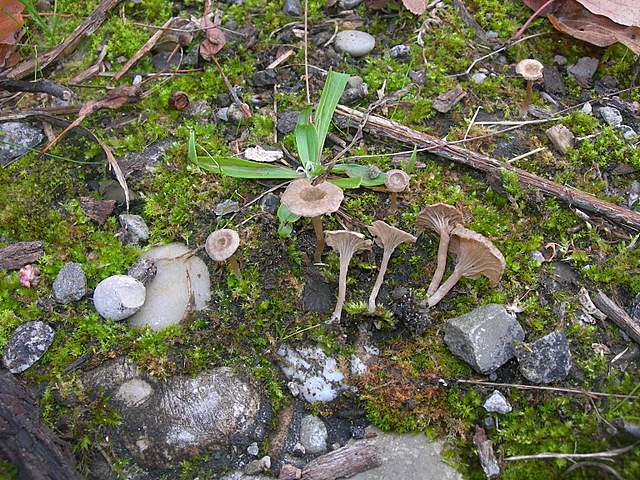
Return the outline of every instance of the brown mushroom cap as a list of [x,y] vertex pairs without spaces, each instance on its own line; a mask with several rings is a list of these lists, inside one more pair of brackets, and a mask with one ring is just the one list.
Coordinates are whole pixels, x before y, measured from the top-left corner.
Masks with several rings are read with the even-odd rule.
[[524,59],[519,62],[516,66],[516,72],[527,80],[530,81],[534,81],[539,80],[543,78],[543,71],[544,67],[542,63],[537,60],[533,59]]
[[325,214],[332,213],[338,210],[344,197],[343,191],[338,186],[326,181],[314,186],[308,179],[303,178],[291,182],[280,198],[282,202],[293,214],[305,217],[317,217]]
[[342,255],[350,257],[355,253],[361,250],[369,250],[372,246],[372,241],[367,239],[362,233],[345,230],[336,230],[334,231],[324,231],[327,245],[333,248],[334,250]]
[[506,264],[504,257],[491,241],[482,235],[477,233],[462,226],[458,225],[451,233],[451,241],[450,245],[452,252],[457,256],[456,270],[460,269],[464,277],[475,279],[483,275],[489,278],[492,286],[496,286],[499,282],[504,271]]
[[429,229],[440,234],[444,233],[448,234],[454,229],[457,224],[464,224],[464,219],[462,214],[456,207],[443,203],[438,203],[425,207],[418,215],[416,219],[417,226],[421,230]]
[[400,243],[409,242],[414,243],[417,239],[415,236],[409,233],[390,225],[383,221],[377,219],[371,226],[367,226],[367,228],[371,234],[377,237],[385,250],[393,251]]
[[391,192],[402,192],[408,187],[410,179],[409,175],[405,171],[397,169],[393,169],[395,170],[390,170],[385,173],[385,185],[387,189]]
[[240,241],[238,233],[234,230],[230,229],[220,229],[211,233],[208,237],[205,244],[205,249],[210,258],[219,262],[227,260],[229,258],[235,253],[239,246]]

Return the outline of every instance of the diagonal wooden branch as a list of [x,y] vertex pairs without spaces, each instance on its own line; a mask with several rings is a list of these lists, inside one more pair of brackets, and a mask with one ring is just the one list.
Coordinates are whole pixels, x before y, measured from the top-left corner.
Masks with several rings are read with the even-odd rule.
[[6,77],[12,79],[21,79],[31,75],[38,70],[42,70],[54,63],[61,57],[67,55],[76,48],[83,39],[88,37],[93,33],[104,23],[110,10],[114,8],[121,0],[102,0],[96,9],[60,44],[41,55],[23,61],[13,67],[5,73]]
[[[516,173],[522,186],[536,189],[544,193],[555,197],[573,206],[602,216],[613,222],[635,230],[640,230],[640,213],[621,206],[600,199],[583,191],[548,180],[504,162],[459,146],[450,144],[436,137],[423,133],[376,115],[369,115],[363,130],[405,143],[428,149],[430,153],[454,162],[462,164],[489,174],[496,174],[503,170],[507,170]],[[339,104],[335,113],[357,127],[367,114]]]

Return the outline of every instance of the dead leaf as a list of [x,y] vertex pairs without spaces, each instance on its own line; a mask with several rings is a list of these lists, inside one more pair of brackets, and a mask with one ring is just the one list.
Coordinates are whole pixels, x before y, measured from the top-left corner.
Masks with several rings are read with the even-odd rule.
[[16,51],[16,45],[21,35],[21,31],[24,21],[22,14],[24,10],[24,5],[18,0],[0,0],[0,68],[14,66],[18,61],[18,55]]
[[[634,0],[565,0],[561,2],[554,2],[541,13],[546,15],[555,28],[576,38],[600,47],[606,47],[618,42],[626,46],[636,54],[640,56],[640,21],[640,2]],[[535,11],[544,5],[545,0],[523,0],[526,5]],[[612,19],[623,19],[625,23],[618,23]],[[593,13],[589,9],[603,13],[603,15]]]
[[403,5],[412,13],[416,15],[422,15],[426,10],[427,4],[427,0],[402,0]]
[[205,38],[201,43],[199,51],[202,58],[207,61],[211,61],[214,56],[223,48],[226,42],[226,39],[224,34],[220,28],[222,12],[217,10],[212,21],[211,16],[211,0],[206,1],[203,20],[203,27],[206,32]]

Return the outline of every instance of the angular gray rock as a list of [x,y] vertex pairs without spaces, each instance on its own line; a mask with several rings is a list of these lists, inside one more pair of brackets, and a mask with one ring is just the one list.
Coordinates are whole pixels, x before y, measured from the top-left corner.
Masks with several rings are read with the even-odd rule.
[[110,319],[117,321],[123,320],[133,315],[141,308],[145,301],[146,295],[146,290],[143,284],[132,277],[125,275],[114,275],[103,280],[97,285],[94,291],[93,298],[94,305],[99,314],[106,319]]
[[348,9],[353,9],[359,5],[364,0],[339,0],[338,4],[341,9],[350,10]]
[[58,273],[52,287],[55,300],[60,303],[67,304],[74,301],[78,301],[83,298],[86,292],[86,277],[79,263],[70,262],[72,263],[66,263]]
[[7,345],[3,357],[3,365],[12,373],[16,374],[24,371],[30,367],[41,358],[48,349],[53,341],[54,337],[54,331],[45,323],[41,321],[32,321],[23,324],[17,327]]
[[276,84],[277,80],[277,75],[275,69],[264,69],[266,70],[256,71],[252,77],[253,84],[258,87],[271,87]]
[[0,144],[0,166],[6,166],[25,154],[42,142],[44,135],[42,128],[35,127],[27,123],[15,122],[5,122],[0,124],[0,139],[3,141]]
[[330,312],[333,308],[335,301],[334,289],[321,272],[313,268],[309,268],[305,273],[305,283],[303,292],[302,307],[305,312],[320,312],[318,313]]
[[374,469],[354,475],[350,480],[425,480],[429,479],[438,480],[462,480],[462,475],[443,461],[441,456],[443,444],[439,442],[432,442],[423,434],[407,434],[385,433],[373,428],[367,428],[367,433],[376,435],[375,437],[356,441],[374,445],[379,450],[383,465]]
[[293,387],[307,402],[329,402],[334,400],[339,394],[348,389],[344,381],[344,376],[340,370],[335,359],[327,356],[321,348],[316,346],[305,346],[293,347],[285,344],[276,352],[279,357],[280,366],[285,376],[290,382],[290,388]]
[[307,453],[316,454],[324,453],[327,449],[327,440],[328,434],[327,429],[323,421],[319,418],[313,415],[307,415],[301,419],[300,434],[300,442]]
[[296,126],[298,118],[298,112],[291,110],[278,114],[277,121],[277,129],[279,133],[285,134],[293,132]]
[[128,177],[134,173],[138,172],[145,173],[153,170],[164,157],[167,150],[177,142],[175,138],[170,137],[153,142],[146,147],[140,152],[134,152],[127,154],[123,159],[117,159],[124,176]]
[[238,202],[230,199],[227,199],[222,202],[218,203],[214,208],[214,214],[217,216],[222,216],[234,213],[240,210],[240,206]]
[[483,406],[487,412],[504,414],[508,413],[512,411],[512,407],[508,401],[500,391],[494,390],[492,394],[485,400]]
[[302,8],[300,0],[284,0],[283,12],[289,16],[298,17],[302,16]]
[[536,383],[549,383],[562,380],[568,375],[572,364],[572,359],[567,339],[564,333],[556,331],[549,334],[529,344],[516,344],[514,349],[519,365],[520,371],[525,378],[531,382]]
[[573,75],[579,85],[584,88],[591,88],[593,75],[594,75],[599,65],[599,61],[597,58],[589,57],[581,57],[576,64],[570,65],[567,69],[570,74]]
[[165,381],[159,380],[143,372],[127,358],[120,358],[84,374],[83,384],[93,390],[103,388],[111,404],[122,417],[122,421],[111,433],[112,441],[119,447],[126,448],[135,461],[142,467],[158,469],[175,467],[184,459],[207,452],[226,452],[238,447],[243,450],[253,442],[259,442],[264,438],[271,413],[270,406],[264,392],[251,378],[227,368],[218,368],[200,373],[196,376],[177,376]]
[[154,279],[157,273],[157,267],[153,261],[145,257],[140,257],[128,270],[127,275],[137,280],[146,286],[150,282]]
[[400,45],[396,45],[389,49],[389,54],[391,58],[403,58],[408,56],[410,52],[410,47],[404,44],[398,44]]
[[566,88],[562,76],[559,71],[558,68],[552,65],[545,65],[543,71],[544,90],[552,94],[562,95],[566,94]]
[[561,124],[557,124],[547,129],[545,133],[551,142],[557,150],[566,155],[569,149],[573,147],[575,140],[575,135],[565,126]]
[[485,374],[495,370],[511,359],[514,355],[514,340],[524,340],[524,331],[515,318],[507,312],[503,305],[490,304],[478,308],[464,315],[447,320],[445,327],[445,342],[452,353],[466,361],[477,372]]
[[350,55],[354,57],[358,57],[365,56],[373,50],[376,42],[373,36],[366,32],[355,30],[345,30],[338,33],[335,38],[334,43],[336,50]]
[[121,227],[121,240],[123,244],[138,244],[142,242],[146,242],[149,238],[149,229],[144,220],[141,216],[132,214],[122,214],[118,217]]
[[613,127],[617,127],[622,124],[623,118],[619,110],[613,107],[607,107],[602,107],[598,109],[598,112],[604,121],[609,125]]

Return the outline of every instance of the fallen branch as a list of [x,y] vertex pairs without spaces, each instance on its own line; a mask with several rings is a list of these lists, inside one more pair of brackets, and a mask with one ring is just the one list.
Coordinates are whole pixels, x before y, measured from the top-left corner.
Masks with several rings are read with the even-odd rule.
[[628,452],[633,449],[636,445],[635,444],[608,451],[597,452],[584,454],[574,453],[575,454],[557,453],[543,453],[531,455],[513,456],[504,458],[505,461],[512,461],[534,459],[541,459],[558,458],[569,459],[592,458],[611,458]]
[[637,343],[640,344],[640,323],[636,321],[629,315],[603,292],[598,290],[597,294],[593,296],[592,300],[596,307],[600,310],[613,322],[619,327]]
[[[640,230],[640,213],[629,209],[600,199],[592,195],[574,188],[562,185],[513,166],[507,163],[444,141],[436,137],[423,133],[376,115],[369,115],[364,129],[376,135],[384,136],[405,143],[426,148],[428,152],[454,162],[462,164],[492,175],[498,174],[503,170],[511,171],[517,174],[520,183],[525,187],[529,187],[539,190],[544,193],[558,198],[571,205],[600,215],[614,222],[636,230]],[[366,114],[339,104],[335,113],[357,126],[364,118]]]
[[12,244],[4,248],[0,249],[0,269],[18,269],[25,265],[36,261],[44,255],[44,251],[43,248],[44,242],[40,241],[30,241],[26,242],[20,242]]
[[72,98],[73,94],[70,90],[55,83],[49,80],[41,80],[32,82],[20,80],[6,79],[0,79],[0,90],[5,90],[11,92],[45,93],[67,101]]
[[379,466],[383,464],[377,448],[374,446],[361,443],[343,447],[321,456],[313,460],[303,468],[301,480],[335,480],[345,478],[349,478],[357,474]]
[[88,37],[96,31],[105,21],[108,14],[121,0],[102,0],[96,9],[61,43],[48,51],[42,55],[34,55],[33,58],[26,60],[16,65],[5,73],[6,77],[13,79],[21,79],[31,75],[37,70],[43,70],[59,60],[60,57],[70,54],[78,45],[83,39]]

